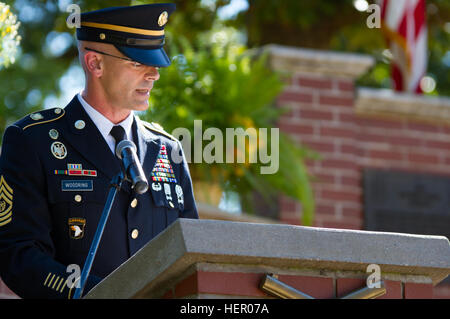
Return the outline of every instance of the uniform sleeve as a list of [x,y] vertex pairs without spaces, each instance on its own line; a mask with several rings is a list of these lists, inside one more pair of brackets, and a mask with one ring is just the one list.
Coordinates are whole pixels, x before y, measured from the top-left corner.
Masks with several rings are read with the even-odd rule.
[[199,218],[195,201],[192,182],[187,161],[184,154],[181,143],[178,141],[176,146],[179,153],[182,156],[181,169],[180,186],[182,187],[184,196],[184,209],[179,217],[183,218],[190,218],[197,219]]
[[[47,200],[47,189],[45,172],[36,151],[28,140],[21,128],[14,126],[9,126],[4,135],[0,163],[0,276],[10,289],[23,298],[71,298],[75,290],[71,284],[75,282],[73,274],[67,272],[67,266],[54,260],[55,251],[51,236],[52,228],[52,222]],[[99,282],[101,278],[90,276],[84,291],[86,293]]]

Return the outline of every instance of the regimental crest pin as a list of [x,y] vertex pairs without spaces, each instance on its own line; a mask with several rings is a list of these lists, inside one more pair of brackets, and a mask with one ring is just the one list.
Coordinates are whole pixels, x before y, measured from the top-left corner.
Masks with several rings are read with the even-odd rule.
[[55,140],[58,139],[59,135],[58,131],[55,129],[51,129],[49,132],[49,134],[50,138]]
[[0,178],[0,227],[5,225],[12,221],[12,217],[13,195],[13,191],[11,187],[7,184],[3,176],[3,174]]
[[86,221],[86,219],[82,218],[70,218],[68,219],[69,233],[70,237],[74,239],[80,239],[84,236],[84,232]]
[[52,143],[51,148],[51,152],[54,156],[55,158],[60,159],[64,159],[67,155],[67,150],[64,144],[60,142],[56,141],[57,142]]

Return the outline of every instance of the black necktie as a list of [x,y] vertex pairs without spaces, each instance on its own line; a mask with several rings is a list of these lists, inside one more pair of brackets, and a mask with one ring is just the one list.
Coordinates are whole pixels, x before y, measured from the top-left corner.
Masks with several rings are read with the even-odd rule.
[[118,143],[122,141],[123,140],[127,139],[126,136],[125,131],[123,127],[119,125],[116,125],[111,129],[110,133],[114,138],[116,142],[115,145],[114,150],[114,154]]

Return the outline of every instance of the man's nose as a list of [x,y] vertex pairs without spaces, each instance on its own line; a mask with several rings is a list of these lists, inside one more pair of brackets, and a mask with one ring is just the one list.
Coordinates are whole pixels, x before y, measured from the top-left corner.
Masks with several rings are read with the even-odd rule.
[[160,75],[157,67],[149,66],[146,71],[145,75],[145,79],[148,80],[157,81],[160,77]]

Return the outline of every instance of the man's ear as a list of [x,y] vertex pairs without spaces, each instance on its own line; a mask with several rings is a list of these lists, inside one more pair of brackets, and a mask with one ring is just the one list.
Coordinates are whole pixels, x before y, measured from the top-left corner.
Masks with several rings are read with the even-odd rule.
[[103,63],[102,59],[97,53],[93,52],[86,52],[84,56],[84,60],[87,70],[95,77],[99,77],[102,75],[103,71]]

